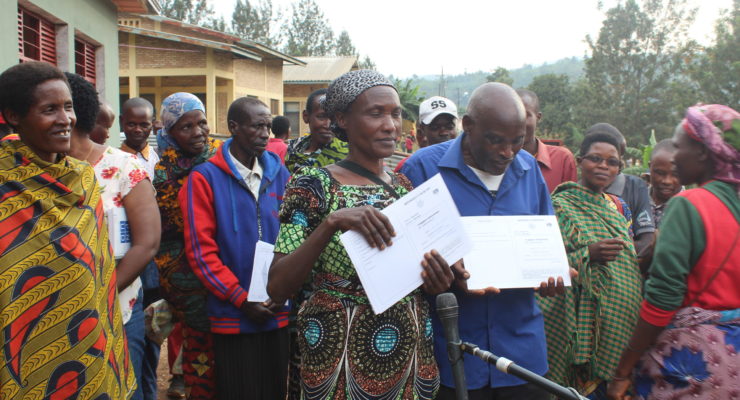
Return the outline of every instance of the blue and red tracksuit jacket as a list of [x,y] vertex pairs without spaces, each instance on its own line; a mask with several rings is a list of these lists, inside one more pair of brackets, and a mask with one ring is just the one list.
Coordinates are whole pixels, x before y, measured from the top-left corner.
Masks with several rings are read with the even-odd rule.
[[178,199],[183,212],[185,249],[191,268],[208,290],[207,310],[211,325],[211,332],[221,334],[234,334],[264,332],[287,326],[289,306],[284,307],[274,318],[263,324],[258,324],[247,318],[240,308],[247,299],[251,278],[256,242],[260,240],[274,244],[279,230],[279,220],[278,215],[289,173],[276,154],[266,151],[258,159],[263,173],[258,199],[253,195],[244,182],[228,154],[232,140],[228,140],[210,160],[194,168],[179,193]]

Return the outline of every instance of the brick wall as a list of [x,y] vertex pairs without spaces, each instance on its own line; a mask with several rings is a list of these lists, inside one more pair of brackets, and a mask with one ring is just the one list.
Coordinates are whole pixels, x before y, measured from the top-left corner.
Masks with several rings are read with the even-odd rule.
[[233,59],[230,53],[225,52],[216,50],[214,52],[214,65],[216,69],[223,71],[229,72],[233,72],[234,68],[233,67]]
[[[206,68],[206,53],[205,48],[193,45],[136,35],[136,68]],[[164,49],[188,50],[187,52],[177,51],[168,51]]]
[[166,76],[161,78],[161,83],[163,87],[176,87],[189,86],[202,87],[206,86],[206,77],[201,75],[202,76]]
[[283,60],[278,59],[276,60],[266,60],[266,86],[265,91],[269,92],[282,94],[283,92],[282,68],[283,64]]
[[[130,48],[128,47],[128,34],[123,32],[119,32],[118,37],[119,43],[119,49],[118,47],[119,55],[119,69],[130,69],[129,62],[129,52]],[[120,46],[122,44],[126,46]]]
[[301,98],[305,100],[310,93],[321,88],[327,88],[329,84],[316,84],[312,85],[294,84],[284,84],[284,95],[286,98],[293,97],[297,97]]
[[227,113],[229,105],[227,93],[223,92],[217,92],[216,95],[216,118],[217,120],[215,124],[213,124],[216,129],[216,132],[221,134],[230,135],[227,124]]
[[235,85],[240,87],[253,88],[260,90],[264,90],[265,84],[265,76],[264,65],[257,61],[246,59],[239,59],[234,60],[235,78]]

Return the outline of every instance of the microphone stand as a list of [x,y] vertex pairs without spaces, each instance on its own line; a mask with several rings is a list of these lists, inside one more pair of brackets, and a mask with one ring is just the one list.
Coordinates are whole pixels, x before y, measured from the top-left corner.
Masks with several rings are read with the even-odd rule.
[[488,351],[482,350],[476,345],[466,342],[462,342],[459,347],[465,352],[480,358],[480,359],[496,366],[496,368],[502,372],[515,376],[523,380],[533,384],[550,393],[562,399],[573,400],[587,400],[582,396],[573,388],[566,388],[553,382],[517,365],[512,361],[506,358],[497,356]]

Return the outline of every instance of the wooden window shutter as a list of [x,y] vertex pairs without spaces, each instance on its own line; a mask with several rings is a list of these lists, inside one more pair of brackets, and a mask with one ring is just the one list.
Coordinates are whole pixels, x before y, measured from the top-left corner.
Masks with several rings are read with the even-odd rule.
[[56,65],[56,33],[54,24],[20,7],[19,6],[18,11],[19,56],[20,62],[29,61],[43,61],[51,64]]
[[75,72],[79,75],[83,76],[86,80],[95,85],[96,81],[96,63],[95,46],[87,41],[77,38],[75,40]]

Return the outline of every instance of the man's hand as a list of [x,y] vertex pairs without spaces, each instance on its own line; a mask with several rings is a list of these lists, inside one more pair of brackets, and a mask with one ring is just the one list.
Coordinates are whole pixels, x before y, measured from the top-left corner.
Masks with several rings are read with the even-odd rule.
[[469,272],[464,268],[464,264],[463,259],[452,265],[452,271],[454,275],[455,279],[455,283],[457,287],[466,293],[471,295],[475,295],[480,296],[490,294],[496,294],[500,293],[500,289],[493,287],[488,287],[484,289],[473,290],[469,290],[467,286],[467,280],[470,276]]
[[[547,282],[542,282],[539,287],[534,288],[534,290],[539,292],[540,296],[545,297],[552,297],[558,295],[563,295],[565,292],[565,288],[564,281],[562,277],[558,277],[557,280],[551,276]],[[571,280],[577,278],[578,274],[577,270],[570,268],[569,273]]]
[[267,300],[269,301],[263,303],[259,302],[245,302],[242,304],[241,311],[251,320],[259,324],[263,324],[273,317],[274,315],[273,311],[269,308],[271,300]]

